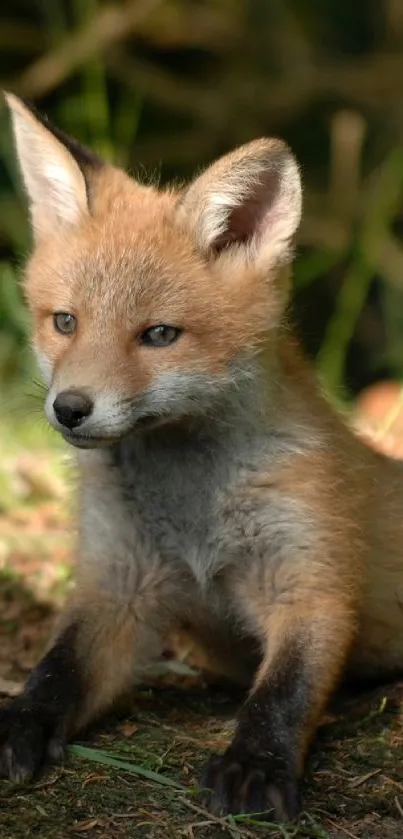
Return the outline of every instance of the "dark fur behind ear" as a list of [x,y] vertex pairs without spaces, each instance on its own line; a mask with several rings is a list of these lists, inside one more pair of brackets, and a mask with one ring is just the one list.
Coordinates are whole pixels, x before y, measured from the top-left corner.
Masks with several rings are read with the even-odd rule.
[[22,97],[18,97],[25,106],[42,125],[55,136],[55,138],[65,146],[73,157],[83,173],[84,178],[88,169],[100,169],[104,164],[102,160],[91,150],[65,133],[54,125],[45,114],[41,113],[32,102]]

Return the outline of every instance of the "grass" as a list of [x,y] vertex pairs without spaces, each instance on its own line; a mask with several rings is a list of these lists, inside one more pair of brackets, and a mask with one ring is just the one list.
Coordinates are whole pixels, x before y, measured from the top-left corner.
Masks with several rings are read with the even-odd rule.
[[0,786],[4,807],[0,815],[0,825],[4,839],[17,839],[30,835],[48,839],[62,839],[69,836],[82,836],[86,839],[120,839],[126,837],[165,839],[169,837],[253,839],[268,837],[275,839],[330,839],[346,837],[361,839],[395,839],[401,834],[400,802],[403,790],[401,715],[400,706],[402,691],[396,688],[389,692],[387,702],[382,704],[379,696],[349,702],[323,725],[311,756],[304,788],[304,811],[298,825],[277,825],[249,816],[213,818],[200,804],[196,795],[201,766],[213,751],[225,749],[235,709],[232,697],[200,687],[186,690],[161,685],[138,690],[124,716],[111,717],[69,749],[68,759],[64,767],[55,769],[30,788],[16,787],[4,781]]
[[172,788],[185,790],[187,789],[170,778],[127,760],[120,755],[113,752],[108,752],[97,749],[74,745],[69,748],[70,753],[81,758],[99,763],[119,769],[124,771],[133,773],[140,777],[161,785]]

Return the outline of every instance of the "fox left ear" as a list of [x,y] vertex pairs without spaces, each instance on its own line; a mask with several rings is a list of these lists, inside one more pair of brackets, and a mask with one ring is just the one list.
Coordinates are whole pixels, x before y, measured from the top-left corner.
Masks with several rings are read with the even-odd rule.
[[52,131],[48,129],[20,99],[13,94],[5,93],[5,97],[11,112],[15,142],[22,175],[29,198],[33,231],[35,239],[40,239],[53,233],[56,227],[76,225],[88,211],[87,191],[85,179],[80,167],[69,149]]
[[243,249],[247,258],[254,259],[267,250],[273,259],[287,259],[291,241],[298,227],[301,215],[302,193],[298,165],[286,144],[279,140],[261,139],[245,145],[214,163],[187,188],[182,195],[177,208],[179,223],[189,229],[195,237],[198,248],[205,253],[217,254],[233,245]]

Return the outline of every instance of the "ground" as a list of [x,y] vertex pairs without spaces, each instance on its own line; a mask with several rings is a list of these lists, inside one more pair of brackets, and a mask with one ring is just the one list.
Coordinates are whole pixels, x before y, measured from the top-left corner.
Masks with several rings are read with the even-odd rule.
[[[379,689],[367,695],[340,697],[323,722],[311,754],[304,786],[304,812],[298,826],[278,826],[249,819],[215,819],[201,808],[197,795],[200,767],[212,752],[224,749],[233,732],[236,697],[206,685],[183,664],[179,675],[168,662],[165,674],[137,690],[126,707],[107,719],[71,746],[64,766],[45,774],[33,787],[17,787],[0,780],[0,839],[68,839],[121,839],[125,837],[207,839],[310,838],[327,839],[400,839],[403,835],[403,684]],[[69,487],[74,481],[74,472],[57,440],[29,422],[0,422],[0,692],[5,696],[16,691],[39,656],[48,637],[56,613],[71,582],[73,517]]]

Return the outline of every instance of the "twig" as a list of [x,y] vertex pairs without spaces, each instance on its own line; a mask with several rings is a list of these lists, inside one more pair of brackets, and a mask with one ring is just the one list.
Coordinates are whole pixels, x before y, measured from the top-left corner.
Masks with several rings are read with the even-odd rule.
[[333,827],[342,832],[350,838],[348,839],[359,839],[356,834],[354,834],[348,830],[348,829],[341,825],[335,822],[327,816],[328,823],[329,822],[332,826]]
[[366,781],[380,773],[383,770],[380,768],[377,769],[372,771],[360,777],[355,779],[349,784],[350,788],[356,788],[366,782]]
[[349,221],[354,217],[358,204],[362,149],[366,131],[365,119],[358,112],[343,110],[337,112],[333,118],[331,129],[331,172],[330,193],[329,197],[332,210],[335,215]]
[[173,107],[181,112],[198,115],[207,120],[222,114],[222,103],[215,90],[205,84],[201,85],[157,67],[150,61],[133,57],[119,45],[108,54],[107,61],[108,69],[112,76],[121,82],[137,91],[140,89],[149,99],[163,106]]
[[391,778],[390,777],[383,774],[382,776],[384,780],[385,780],[397,788],[401,792],[403,793],[403,784],[402,784]]
[[401,817],[403,818],[403,809],[397,796],[396,795],[394,799],[396,807]]
[[[187,808],[204,817],[204,825],[209,824],[217,824],[227,829],[230,834],[234,837],[234,827],[224,818],[217,817],[215,816],[205,809],[192,803],[182,796],[178,796],[175,800],[181,803]],[[242,827],[242,835],[250,839],[255,839],[255,834],[248,830]],[[238,827],[237,828],[238,836],[240,832]]]
[[70,34],[57,49],[53,49],[35,62],[24,72],[20,78],[10,85],[15,93],[35,98],[42,96],[50,92],[63,82],[74,72],[94,56],[101,53],[115,43],[121,41],[130,35],[144,19],[156,10],[164,0],[136,0],[128,4],[104,6],[89,23]]
[[133,812],[129,813],[112,813],[111,816],[112,819],[127,819],[138,818],[138,813],[136,812]]
[[[163,723],[158,720],[147,718],[147,723],[150,725],[168,732],[174,735],[174,737],[181,741],[189,742],[198,746],[205,745],[209,744],[204,740],[202,745],[201,739],[187,734],[173,726]],[[141,715],[138,715],[140,722],[142,719]]]

